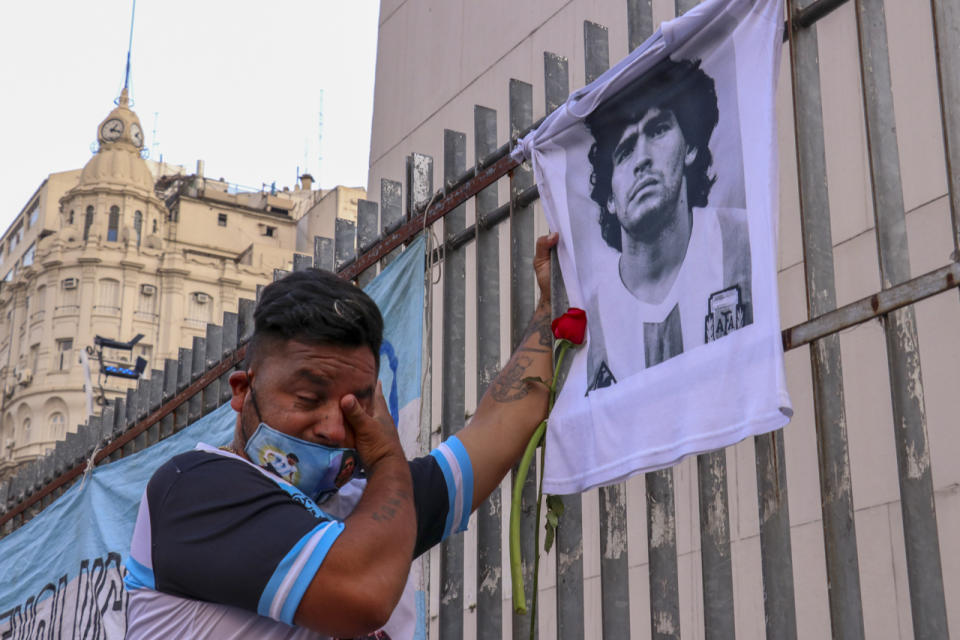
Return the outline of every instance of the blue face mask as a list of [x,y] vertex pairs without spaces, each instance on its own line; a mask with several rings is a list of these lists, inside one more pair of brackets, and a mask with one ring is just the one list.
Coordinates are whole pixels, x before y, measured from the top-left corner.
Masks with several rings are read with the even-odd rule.
[[[314,501],[318,501],[337,490],[360,472],[359,458],[356,450],[351,448],[336,448],[309,442],[281,432],[261,421],[257,429],[244,446],[244,451],[252,462],[269,470],[295,486]],[[260,414],[254,395],[254,408]]]

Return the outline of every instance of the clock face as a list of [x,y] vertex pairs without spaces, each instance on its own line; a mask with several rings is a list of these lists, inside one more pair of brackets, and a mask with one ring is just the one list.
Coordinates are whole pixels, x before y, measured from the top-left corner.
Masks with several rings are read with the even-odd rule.
[[114,118],[107,121],[101,126],[100,133],[102,138],[107,141],[114,141],[120,138],[124,130],[123,122],[118,119]]
[[143,133],[141,127],[136,123],[132,123],[130,129],[130,136],[134,143],[138,147],[143,147]]

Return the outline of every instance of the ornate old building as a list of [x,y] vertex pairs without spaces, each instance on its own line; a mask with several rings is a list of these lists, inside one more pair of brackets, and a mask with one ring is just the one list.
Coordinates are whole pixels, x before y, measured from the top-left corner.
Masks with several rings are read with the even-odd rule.
[[[222,180],[204,178],[202,160],[192,176],[182,168],[143,159],[144,131],[124,89],[115,106],[97,127],[98,149],[83,169],[50,174],[0,239],[0,441],[0,477],[46,451],[110,398],[124,394],[136,381],[138,357],[145,377],[205,333],[207,322],[220,322],[223,312],[236,310],[239,297],[255,298],[257,285],[271,281],[275,269],[290,269],[295,249],[311,254],[313,243],[306,233],[328,228],[331,237],[336,217],[356,218],[356,202],[365,191],[340,187],[327,191],[312,189],[312,178],[305,174],[296,189],[244,192]],[[129,350],[95,344],[97,336],[123,344],[141,336]],[[132,372],[131,378],[104,375],[107,365]]]

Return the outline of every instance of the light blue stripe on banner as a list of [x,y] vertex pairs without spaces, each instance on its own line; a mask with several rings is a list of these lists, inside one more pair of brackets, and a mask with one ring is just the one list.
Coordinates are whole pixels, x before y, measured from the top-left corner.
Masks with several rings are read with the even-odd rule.
[[149,568],[136,561],[133,557],[129,557],[125,564],[128,573],[124,578],[124,585],[128,591],[143,588],[155,589],[155,577],[153,571]]
[[285,600],[281,611],[280,620],[292,626],[295,613],[306,590],[326,556],[333,543],[344,529],[344,524],[340,522],[334,522],[329,524],[307,561],[299,573]]
[[437,450],[433,450],[430,455],[436,459],[443,473],[445,479],[448,492],[448,511],[443,533],[442,540],[445,540],[450,534],[453,522],[457,487],[452,469],[443,454]]
[[474,480],[473,475],[472,464],[468,452],[456,436],[452,436],[446,440],[446,444],[456,457],[460,469],[461,479],[462,509],[459,515],[459,523],[455,531],[460,532],[465,531],[468,527],[469,519],[472,511],[473,491]]

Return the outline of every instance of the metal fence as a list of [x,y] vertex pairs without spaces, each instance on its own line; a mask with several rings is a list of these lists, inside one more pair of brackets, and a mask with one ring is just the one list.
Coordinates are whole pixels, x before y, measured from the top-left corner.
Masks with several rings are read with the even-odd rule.
[[[877,319],[883,322],[913,634],[918,638],[948,638],[940,544],[951,554],[956,547],[938,537],[914,303],[960,286],[960,179],[952,169],[960,164],[960,9],[956,0],[931,0],[955,261],[911,279],[890,76],[884,6],[880,0],[855,0],[863,106],[881,290],[837,308],[816,22],[846,1],[842,0],[789,2],[788,36],[808,321],[782,330],[785,350],[808,346],[815,424],[823,540],[831,629],[834,638],[863,638],[865,633],[849,451],[839,331]],[[532,85],[515,79],[509,82],[509,131],[497,134],[495,110],[477,104],[474,110],[474,166],[467,168],[466,133],[444,130],[442,188],[434,191],[433,158],[415,152],[408,157],[405,181],[382,180],[380,202],[360,201],[357,221],[337,220],[336,238],[315,238],[315,257],[297,256],[294,269],[318,265],[365,285],[415,234],[434,229],[441,240],[429,262],[442,262],[442,279],[435,287],[441,301],[428,318],[437,336],[427,346],[441,351],[422,401],[431,406],[431,389],[441,393],[435,438],[456,433],[469,418],[468,397],[479,398],[503,362],[502,333],[514,348],[535,306],[535,287],[532,268],[537,192],[529,168],[510,159],[509,149],[523,132],[534,126]],[[549,588],[542,590],[541,635],[580,639],[599,627],[604,638],[676,638],[701,632],[681,629],[676,512],[692,498],[676,492],[673,468],[647,474],[643,483],[647,544],[649,631],[631,628],[631,599],[627,539],[628,522],[641,501],[623,485],[601,488],[590,506],[582,495],[563,496],[565,511],[548,568]],[[227,374],[240,360],[252,326],[253,301],[241,300],[239,308],[164,367],[59,444],[51,455],[29,465],[0,488],[0,531],[5,534],[28,520],[76,480],[90,461],[99,465],[147,447],[228,400]],[[530,617],[509,613],[503,543],[509,492],[497,490],[478,511],[468,536],[449,539],[432,556],[433,630],[439,638],[529,636]],[[796,638],[798,628],[784,436],[777,432],[754,438],[754,446],[765,637]],[[703,635],[708,638],[735,637],[734,566],[731,549],[727,454],[718,450],[696,458]],[[547,114],[564,102],[569,92],[568,59],[545,51],[543,84]],[[610,66],[606,27],[584,22],[585,82],[590,82]],[[531,474],[523,491],[522,524],[528,602],[531,597],[536,472]],[[627,0],[630,48],[637,46],[653,31],[651,0]],[[599,622],[585,619],[588,584],[584,563],[599,564]],[[509,181],[509,201],[498,202],[499,180]],[[556,314],[565,308],[562,285],[553,293]],[[697,3],[677,0],[678,13]],[[472,201],[473,222],[468,224],[468,203]]]

